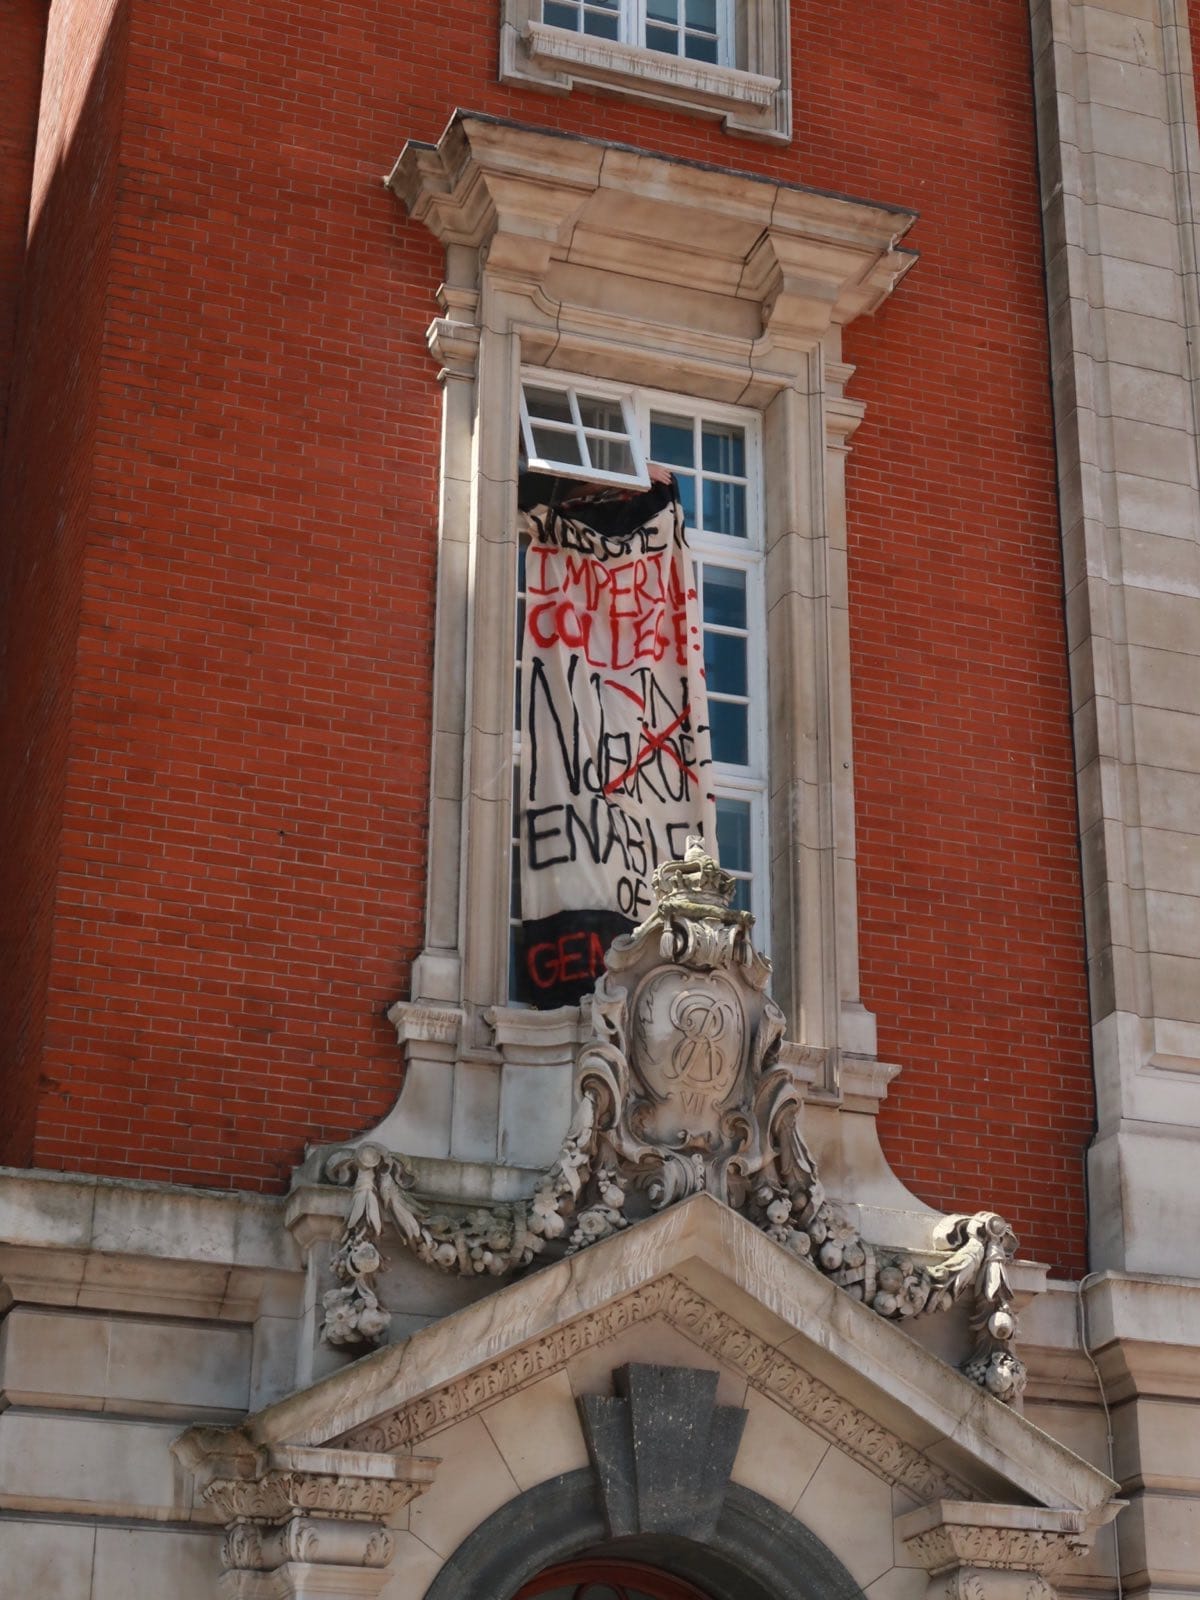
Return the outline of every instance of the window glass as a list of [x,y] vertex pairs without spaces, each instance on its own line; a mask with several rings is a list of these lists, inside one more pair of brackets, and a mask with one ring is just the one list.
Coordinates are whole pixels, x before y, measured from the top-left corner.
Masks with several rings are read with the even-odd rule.
[[630,400],[623,395],[608,395],[570,386],[556,388],[531,381],[522,385],[520,413],[522,451],[527,465],[536,470],[571,473],[595,480],[648,485],[642,448],[635,436],[636,425]]
[[620,32],[620,0],[544,0],[543,19],[547,24],[585,33],[592,36],[617,40]]
[[730,66],[734,64],[732,0],[543,0],[542,19],[546,24],[595,37],[605,38],[704,63]]

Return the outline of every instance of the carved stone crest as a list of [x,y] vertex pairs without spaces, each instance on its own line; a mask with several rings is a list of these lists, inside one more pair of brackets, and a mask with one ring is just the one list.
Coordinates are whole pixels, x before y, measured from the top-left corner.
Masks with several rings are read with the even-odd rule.
[[946,1217],[939,1228],[942,1256],[931,1264],[874,1249],[827,1198],[799,1127],[804,1085],[780,1057],[786,1018],[765,991],[771,966],[752,946],[750,914],[731,906],[736,882],[692,839],[683,860],[664,863],[652,874],[657,908],[639,928],[613,942],[586,1010],[590,1034],[576,1058],[573,1120],[558,1158],[528,1201],[483,1209],[435,1212],[412,1197],[413,1179],[402,1158],[372,1144],[333,1153],[325,1167],[331,1181],[354,1184],[354,1199],[333,1264],[342,1286],[326,1295],[325,1337],[334,1343],[375,1342],[389,1319],[372,1285],[382,1261],[376,1243],[387,1217],[416,1256],[441,1270],[502,1275],[545,1257],[572,1253],[696,1192],[710,1193],[884,1317],[895,1320],[940,1310],[970,1294],[977,1346],[962,1370],[1001,1399],[1014,1400],[1024,1387],[1024,1372],[1011,1347],[1016,1328],[1007,1268],[1017,1242],[1004,1220],[991,1212]]

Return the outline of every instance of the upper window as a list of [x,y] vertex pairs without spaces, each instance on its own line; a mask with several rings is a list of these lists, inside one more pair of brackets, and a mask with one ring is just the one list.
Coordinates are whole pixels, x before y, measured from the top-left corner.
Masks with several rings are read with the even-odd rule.
[[714,65],[734,66],[733,0],[544,0],[542,20],[548,25]]
[[727,130],[783,141],[791,134],[789,11],[787,0],[501,0],[500,80],[559,91],[578,83],[720,119]]

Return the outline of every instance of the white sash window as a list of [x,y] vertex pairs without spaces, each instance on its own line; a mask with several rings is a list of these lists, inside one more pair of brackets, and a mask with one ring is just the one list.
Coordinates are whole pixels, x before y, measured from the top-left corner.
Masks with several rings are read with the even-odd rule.
[[[676,476],[699,599],[717,803],[717,849],[722,864],[738,881],[736,904],[756,915],[758,948],[770,952],[770,918],[767,831],[768,787],[766,707],[767,688],[761,423],[756,412],[647,389],[629,390],[599,382],[528,370],[523,374],[520,413],[523,462],[537,470],[587,475],[598,481],[645,484],[647,464],[667,468]],[[520,920],[519,861],[514,780],[511,911],[514,926]],[[516,631],[518,646],[524,630],[524,559],[519,566]],[[520,761],[518,684],[514,738],[514,773]]]
[[734,13],[732,0],[543,0],[542,21],[547,25],[713,65],[734,67]]

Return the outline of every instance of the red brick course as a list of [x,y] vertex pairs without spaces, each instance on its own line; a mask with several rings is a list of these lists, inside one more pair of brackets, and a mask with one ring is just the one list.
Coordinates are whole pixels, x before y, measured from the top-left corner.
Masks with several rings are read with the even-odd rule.
[[[923,1199],[958,1208],[993,1202],[1016,1220],[1027,1248],[1065,1270],[1083,1265],[1082,1153],[1092,1125],[1025,0],[814,0],[793,10],[798,135],[787,149],[729,135],[698,119],[584,92],[558,98],[496,84],[498,28],[491,0],[427,9],[373,0],[235,6],[224,0],[132,0],[115,218],[102,307],[88,303],[86,340],[102,339],[86,526],[35,1155],[41,1165],[248,1187],[278,1187],[306,1140],[336,1139],[365,1126],[392,1102],[400,1065],[382,1007],[403,992],[422,935],[439,398],[424,339],[442,263],[431,235],[406,221],[379,181],[407,137],[435,140],[456,104],[918,207],[922,260],[887,311],[846,339],[870,411],[851,458],[849,479],[864,999],[879,1013],[882,1055],[905,1066],[883,1119],[888,1153]],[[34,370],[61,337],[49,326],[25,341],[25,385],[52,393],[53,373]],[[48,480],[47,421],[25,420],[25,452]],[[51,783],[33,856],[47,869],[57,808]],[[27,525],[44,539],[54,504],[45,483]],[[52,739],[68,734],[62,697],[47,712]]]

